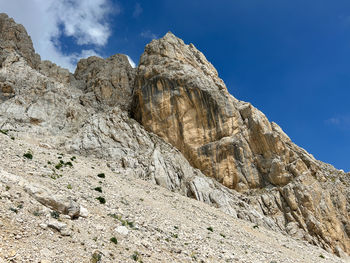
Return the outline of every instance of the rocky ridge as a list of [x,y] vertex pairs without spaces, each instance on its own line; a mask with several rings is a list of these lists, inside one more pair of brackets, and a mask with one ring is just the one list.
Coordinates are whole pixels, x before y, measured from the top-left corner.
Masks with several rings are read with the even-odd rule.
[[[252,222],[257,226],[265,227],[309,242],[344,257],[349,250],[349,182],[348,175],[316,160],[302,149],[293,144],[277,125],[268,121],[264,115],[248,103],[239,101],[230,95],[215,69],[193,45],[187,45],[170,33],[146,46],[137,69],[132,69],[124,55],[116,55],[106,59],[93,57],[79,61],[75,75],[48,61],[38,61],[29,37],[19,37],[13,42],[10,30],[8,37],[3,30],[0,40],[1,53],[0,84],[0,129],[15,139],[45,148],[56,149],[69,154],[88,156],[104,160],[110,173],[125,176],[126,181],[140,178],[173,191],[217,207],[228,215],[232,223],[239,218]],[[54,167],[36,175],[36,183],[40,185],[43,175],[58,182],[63,181]],[[0,25],[18,29],[22,35],[27,35],[24,28],[2,13],[0,17]],[[26,172],[15,169],[19,164],[10,164],[0,166],[14,178],[14,173],[26,179]],[[70,202],[67,198],[64,208],[50,207],[48,208],[69,215]],[[40,203],[33,190],[22,194],[31,196]],[[221,262],[215,256],[207,262]],[[59,224],[53,224],[54,229],[60,228]],[[129,110],[136,121],[130,118]],[[113,197],[113,187],[109,191]]]

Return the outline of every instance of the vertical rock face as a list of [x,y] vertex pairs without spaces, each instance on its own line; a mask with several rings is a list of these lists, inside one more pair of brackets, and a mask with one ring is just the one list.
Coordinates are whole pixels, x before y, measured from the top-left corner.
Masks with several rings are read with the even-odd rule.
[[[188,45],[169,32],[162,39],[154,40],[146,46],[145,51],[141,58],[136,77],[132,107],[132,116],[148,130],[160,136],[180,150],[194,167],[199,169],[208,176],[213,177],[226,186],[248,194],[252,203],[266,215],[272,217],[281,229],[334,251],[338,249],[350,252],[350,243],[348,227],[349,215],[349,193],[348,188],[349,178],[343,173],[316,160],[309,154],[294,144],[277,124],[269,122],[263,114],[251,105],[237,100],[228,93],[223,81],[219,78],[216,70],[192,44]],[[342,191],[337,191],[335,186],[330,187],[329,181],[335,174],[345,181]]]
[[[239,101],[230,95],[215,69],[193,45],[187,45],[170,33],[160,40],[153,40],[145,49],[136,73],[124,55],[116,55],[106,59],[92,57],[80,61],[74,75],[48,61],[40,61],[40,57],[35,54],[30,38],[22,26],[0,13],[0,129],[52,143],[55,147],[72,152],[101,157],[109,163],[112,170],[131,174],[204,202],[219,207],[229,214],[310,242],[340,255],[344,252],[350,253],[350,184],[349,175],[317,160],[311,155],[291,142],[278,125],[268,121],[265,115],[248,103]],[[139,123],[131,119],[128,110]]]
[[8,54],[9,53],[15,51],[20,55],[25,58],[25,59],[31,67],[35,68],[39,65],[40,61],[40,56],[35,53],[31,39],[28,35],[24,27],[20,24],[16,24],[14,20],[3,13],[0,14],[0,66]]
[[[240,102],[231,96],[214,68],[198,50],[192,45],[185,45],[183,41],[168,33],[163,39],[152,41],[146,48],[139,65],[136,81],[132,111],[133,116],[149,130],[157,134],[182,151],[191,164],[207,175],[215,178],[226,186],[234,189],[243,190],[264,186],[264,174],[259,171],[259,166],[255,155],[264,155],[272,161],[276,155],[285,150],[282,143],[277,142],[278,135],[276,130],[281,130],[275,125],[270,123],[263,114],[259,112],[247,103]],[[277,158],[270,174],[273,184],[285,184],[292,175],[281,175],[277,171],[279,167],[279,161]],[[288,137],[281,132],[288,142]],[[264,167],[266,171],[272,167]]]
[[88,57],[90,58],[80,60],[78,64],[74,75],[76,79],[82,81],[83,85],[83,90],[86,94],[84,99],[82,100],[86,102],[91,96],[95,98],[99,104],[111,106],[115,106],[117,105],[124,109],[128,109],[131,101],[131,95],[135,71],[131,66],[126,56],[121,54],[117,54],[106,59],[95,57]]

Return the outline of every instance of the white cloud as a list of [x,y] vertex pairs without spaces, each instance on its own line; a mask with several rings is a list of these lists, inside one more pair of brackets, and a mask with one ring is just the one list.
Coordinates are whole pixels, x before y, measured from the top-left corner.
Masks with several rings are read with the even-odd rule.
[[149,30],[141,32],[141,37],[149,39],[157,39],[158,37],[157,35],[153,33]]
[[[91,54],[99,56],[96,49],[106,44],[111,33],[109,23],[105,20],[111,12],[118,13],[119,9],[117,6],[113,5],[107,0],[30,0],[12,0],[10,1],[0,1],[0,8],[1,12],[5,12],[17,22],[23,24],[32,38],[35,50],[40,54],[43,60],[50,60],[63,67],[68,68],[71,72],[75,69],[77,60]],[[79,53],[66,53],[59,39],[62,34],[73,38],[78,45],[92,45],[93,49],[83,50]]]
[[339,116],[333,117],[325,121],[326,124],[335,126],[342,129],[346,129],[346,130],[350,129],[350,115],[343,115]]
[[143,8],[141,7],[140,3],[136,3],[133,14],[134,19],[135,18],[139,17],[142,13],[143,12]]

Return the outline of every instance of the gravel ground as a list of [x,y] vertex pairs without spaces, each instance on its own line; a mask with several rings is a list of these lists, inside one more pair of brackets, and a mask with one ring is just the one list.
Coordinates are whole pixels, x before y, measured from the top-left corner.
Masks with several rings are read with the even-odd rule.
[[[299,241],[245,221],[235,219],[213,207],[167,190],[132,176],[131,171],[121,167],[113,172],[108,168],[111,161],[94,158],[68,154],[36,141],[0,134],[0,262],[170,262],[238,262],[251,263],[264,262],[268,263],[307,262],[347,262],[339,258],[305,242]],[[39,199],[30,189],[42,189],[50,199],[58,203],[74,202],[80,206],[80,215],[75,218],[57,211],[48,203]],[[24,157],[25,153],[31,153],[32,159]]]

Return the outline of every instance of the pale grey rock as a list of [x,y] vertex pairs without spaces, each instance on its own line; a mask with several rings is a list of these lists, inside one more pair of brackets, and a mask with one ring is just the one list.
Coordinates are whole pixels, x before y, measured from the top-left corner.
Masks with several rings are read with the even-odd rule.
[[67,224],[64,223],[54,219],[50,219],[47,223],[47,225],[48,227],[56,230],[61,233],[61,235],[65,236],[69,236],[70,234],[67,228]]
[[84,208],[86,207],[80,206],[80,210],[79,215],[80,216],[84,218],[87,218],[89,216],[89,212],[88,209]]
[[[74,76],[49,62],[36,63],[36,56],[27,48],[13,45],[14,38],[9,34],[6,49],[1,49],[0,88],[0,129],[9,129],[17,135],[64,152],[99,158],[108,162],[110,169],[120,176],[144,179],[181,194],[217,207],[232,216],[284,233],[300,238],[334,252],[349,251],[349,175],[318,161],[304,150],[294,145],[278,125],[269,122],[265,116],[250,104],[239,101],[230,95],[215,69],[193,45],[185,45],[182,40],[169,33],[161,40],[154,41],[147,46],[141,58],[135,82],[135,70],[130,67],[125,56],[117,55],[107,59],[91,58],[80,61]],[[74,218],[85,213],[79,204],[70,205],[70,199],[33,184],[23,178],[0,170],[0,183],[22,186],[31,197],[46,206]],[[130,118],[129,112],[132,89],[134,89],[131,113],[140,123]],[[39,171],[31,171],[32,175],[40,175]],[[90,196],[85,193],[86,200]]]
[[115,232],[123,236],[127,236],[129,233],[129,231],[127,227],[123,226],[118,226],[115,230]]
[[131,95],[133,86],[135,71],[130,65],[126,56],[121,54],[117,54],[105,59],[97,57],[90,57],[86,59],[82,59],[78,62],[76,70],[74,74],[75,78],[82,83],[82,88],[85,94],[81,98],[81,102],[85,105],[93,106],[96,108],[100,108],[105,105],[112,106],[118,106],[128,111],[131,100]]

